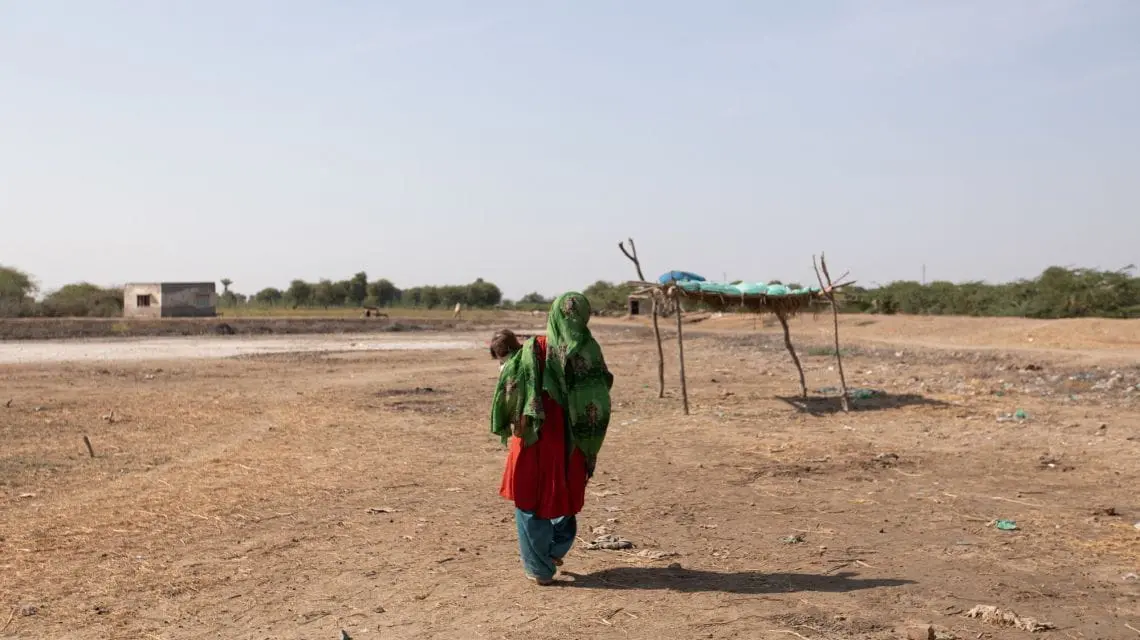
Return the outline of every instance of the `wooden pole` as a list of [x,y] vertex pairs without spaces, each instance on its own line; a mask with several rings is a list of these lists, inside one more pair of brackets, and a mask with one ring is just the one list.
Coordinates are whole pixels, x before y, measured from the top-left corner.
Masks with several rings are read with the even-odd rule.
[[802,366],[791,341],[788,320],[785,312],[781,310],[775,312],[783,330],[785,345],[798,371],[802,397],[807,398],[807,393],[806,382],[804,372]]
[[833,284],[826,265],[825,256],[821,251],[819,267],[813,255],[813,265],[821,288],[829,301],[833,314],[833,327],[835,355],[837,362],[837,367],[840,379],[842,396],[841,397],[841,407],[844,412],[850,412],[849,398],[842,361],[840,349],[840,342],[838,332],[838,305],[835,297]]
[[651,304],[652,316],[652,320],[658,356],[658,398],[664,398],[664,362],[663,347],[660,333],[658,315],[658,303],[656,297],[654,297]]
[[679,359],[680,378],[681,386],[683,409],[685,416],[690,414],[685,370],[683,340],[682,317],[681,301],[675,298],[674,301],[676,305],[675,311],[677,319],[677,336]]
[[[654,294],[651,298],[651,307],[652,321],[658,357],[657,369],[658,373],[658,398],[664,398],[664,361],[663,348],[659,325],[658,301]],[[629,238],[630,250],[626,250],[623,243],[619,242],[619,247],[624,255],[634,264],[639,280],[644,282],[645,278],[639,260],[635,244],[632,238]]]
[[88,436],[83,434],[83,440],[85,444],[91,458],[95,458],[95,453],[92,445]]

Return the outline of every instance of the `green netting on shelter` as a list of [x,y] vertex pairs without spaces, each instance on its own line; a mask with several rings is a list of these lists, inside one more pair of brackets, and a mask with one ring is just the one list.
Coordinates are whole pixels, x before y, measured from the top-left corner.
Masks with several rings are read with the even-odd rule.
[[675,284],[686,292],[741,296],[741,295],[751,296],[760,295],[777,297],[811,295],[821,292],[820,287],[790,288],[782,284],[769,284],[762,282],[748,282],[732,283],[701,281],[680,281]]

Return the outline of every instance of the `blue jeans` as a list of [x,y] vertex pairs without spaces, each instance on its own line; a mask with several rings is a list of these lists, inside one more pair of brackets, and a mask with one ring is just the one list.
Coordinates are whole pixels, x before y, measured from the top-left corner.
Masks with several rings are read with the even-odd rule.
[[576,516],[561,517],[551,520],[537,518],[533,513],[520,510],[516,508],[515,519],[519,539],[520,553],[525,572],[531,577],[541,580],[551,580],[557,571],[552,559],[562,559],[572,547],[577,531]]

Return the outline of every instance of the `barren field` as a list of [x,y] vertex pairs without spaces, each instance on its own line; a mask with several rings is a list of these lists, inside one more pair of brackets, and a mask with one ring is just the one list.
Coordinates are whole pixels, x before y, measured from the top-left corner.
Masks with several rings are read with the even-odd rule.
[[530,319],[527,314],[485,312],[465,315],[466,320],[455,321],[440,313],[399,315],[408,311],[400,310],[388,318],[334,317],[288,316],[144,319],[102,318],[52,318],[0,319],[0,340],[110,339],[215,335],[261,335],[388,333],[455,329],[461,327],[485,326],[505,318]]
[[[146,358],[0,364],[0,638],[238,638],[383,639],[777,638],[782,639],[895,639],[929,624],[938,638],[1029,638],[1032,633],[965,616],[976,605],[991,605],[1054,628],[1031,635],[1044,638],[1140,638],[1140,387],[1140,326],[1137,322],[976,320],[950,318],[844,317],[844,362],[850,385],[861,388],[854,413],[836,412],[834,359],[828,350],[830,318],[801,318],[792,326],[815,400],[799,403],[797,377],[776,330],[735,316],[685,326],[692,416],[679,411],[675,343],[666,343],[668,398],[656,398],[655,346],[643,322],[599,321],[596,332],[616,377],[614,421],[580,520],[580,536],[588,543],[600,526],[635,543],[630,551],[571,551],[559,587],[535,588],[520,572],[511,507],[496,495],[505,451],[488,433],[487,412],[497,368],[483,346],[490,332],[428,336],[454,348],[346,350],[341,343],[305,352],[240,355],[207,350],[145,351]],[[108,350],[140,348],[145,341],[119,341]],[[997,520],[1015,521],[1016,530],[1000,530]]]

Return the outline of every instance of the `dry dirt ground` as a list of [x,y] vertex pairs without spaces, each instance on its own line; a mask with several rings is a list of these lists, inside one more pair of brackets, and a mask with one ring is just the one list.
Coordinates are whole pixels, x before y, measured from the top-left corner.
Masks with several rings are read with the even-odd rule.
[[[560,587],[536,588],[521,576],[510,507],[496,495],[505,451],[488,435],[487,407],[497,368],[484,351],[273,354],[229,359],[0,366],[0,638],[302,638],[336,640],[343,629],[353,638],[555,639],[602,638],[898,638],[914,625],[931,623],[940,638],[1026,638],[1032,634],[964,617],[974,605],[994,605],[1056,626],[1045,638],[1140,638],[1140,449],[1138,323],[882,318],[844,318],[845,366],[852,385],[881,391],[843,415],[831,399],[797,405],[798,381],[777,333],[738,318],[714,318],[685,328],[692,416],[680,414],[674,344],[667,343],[668,399],[656,398],[655,349],[643,324],[600,321],[597,333],[616,377],[614,423],[579,523],[583,540],[601,526],[637,545],[630,551],[571,551]],[[805,318],[794,325],[813,395],[837,384],[826,342],[827,318]],[[1016,520],[1017,531],[997,530],[997,519]]]
[[[252,335],[256,336],[310,334],[373,333],[444,330],[484,323],[498,315],[491,312],[469,313],[469,320],[457,321],[440,312],[423,312],[416,315],[397,317],[349,317],[345,315],[334,317],[296,316],[235,317],[141,319],[105,318],[0,318],[0,340],[15,341],[35,340],[189,336],[214,335]],[[410,313],[403,310],[394,313]]]

